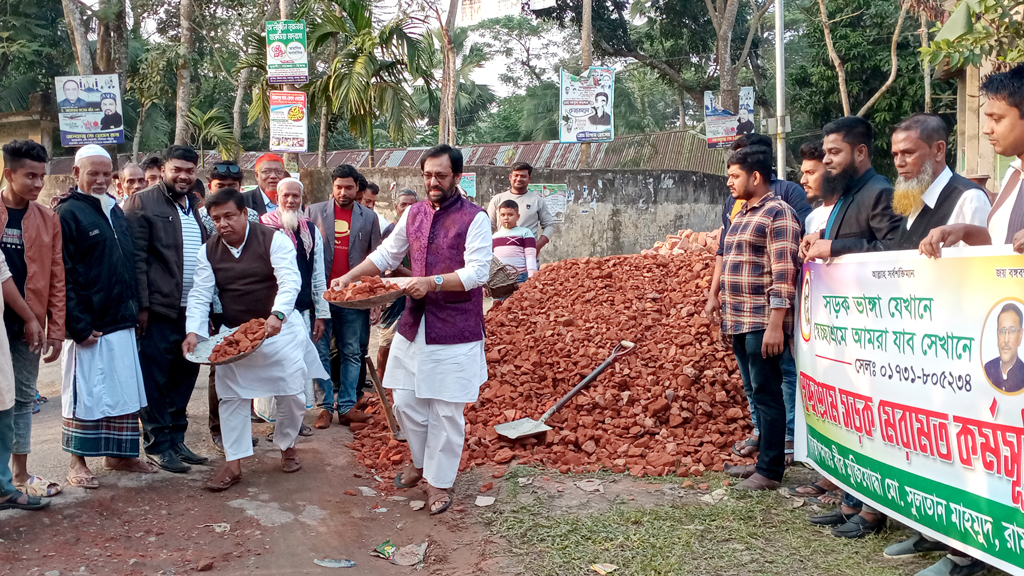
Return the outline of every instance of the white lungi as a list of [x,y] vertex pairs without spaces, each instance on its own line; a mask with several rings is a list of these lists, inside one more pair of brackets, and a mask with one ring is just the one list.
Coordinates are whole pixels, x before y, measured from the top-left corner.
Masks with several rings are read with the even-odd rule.
[[70,339],[65,340],[62,352],[62,417],[84,420],[95,420],[134,413],[147,405],[134,328],[129,328],[101,336],[93,346],[85,347]]

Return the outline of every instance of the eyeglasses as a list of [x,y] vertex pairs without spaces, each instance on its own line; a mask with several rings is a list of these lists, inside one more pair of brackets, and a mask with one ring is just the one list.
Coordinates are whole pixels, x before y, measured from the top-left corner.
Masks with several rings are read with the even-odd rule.
[[285,172],[283,170],[271,169],[264,169],[259,171],[259,174],[263,176],[284,176]]
[[234,164],[216,164],[213,168],[213,172],[224,174],[238,175],[241,174],[241,169],[238,165]]
[[1021,328],[1010,326],[1012,327],[1007,327],[999,328],[997,331],[998,336],[1002,337],[1008,335],[1013,336],[1017,336],[1021,332]]

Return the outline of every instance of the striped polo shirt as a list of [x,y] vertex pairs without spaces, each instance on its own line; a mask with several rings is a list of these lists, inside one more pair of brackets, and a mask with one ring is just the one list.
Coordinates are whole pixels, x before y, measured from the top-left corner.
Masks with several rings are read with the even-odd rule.
[[183,245],[183,273],[181,307],[186,307],[189,293],[193,285],[193,280],[198,252],[202,246],[202,232],[199,225],[190,208],[182,206],[176,202],[180,213],[181,228]]

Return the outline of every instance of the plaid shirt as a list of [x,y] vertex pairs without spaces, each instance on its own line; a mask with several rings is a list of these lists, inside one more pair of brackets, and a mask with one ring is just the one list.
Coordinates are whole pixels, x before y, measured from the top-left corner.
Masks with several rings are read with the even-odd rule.
[[734,219],[724,242],[724,257],[721,281],[721,298],[723,309],[723,332],[732,335],[767,329],[771,309],[787,308],[784,324],[785,334],[791,334],[793,325],[793,303],[796,297],[796,283],[798,275],[798,251],[801,233],[801,226],[792,208],[770,192],[753,205],[747,202]]

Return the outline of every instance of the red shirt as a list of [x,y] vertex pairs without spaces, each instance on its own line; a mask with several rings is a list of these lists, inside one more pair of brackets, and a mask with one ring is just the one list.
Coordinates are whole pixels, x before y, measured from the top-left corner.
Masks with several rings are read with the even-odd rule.
[[349,272],[350,268],[349,263],[349,254],[350,232],[353,208],[343,209],[335,202],[335,212],[334,217],[335,235],[334,256],[329,281],[339,277]]

